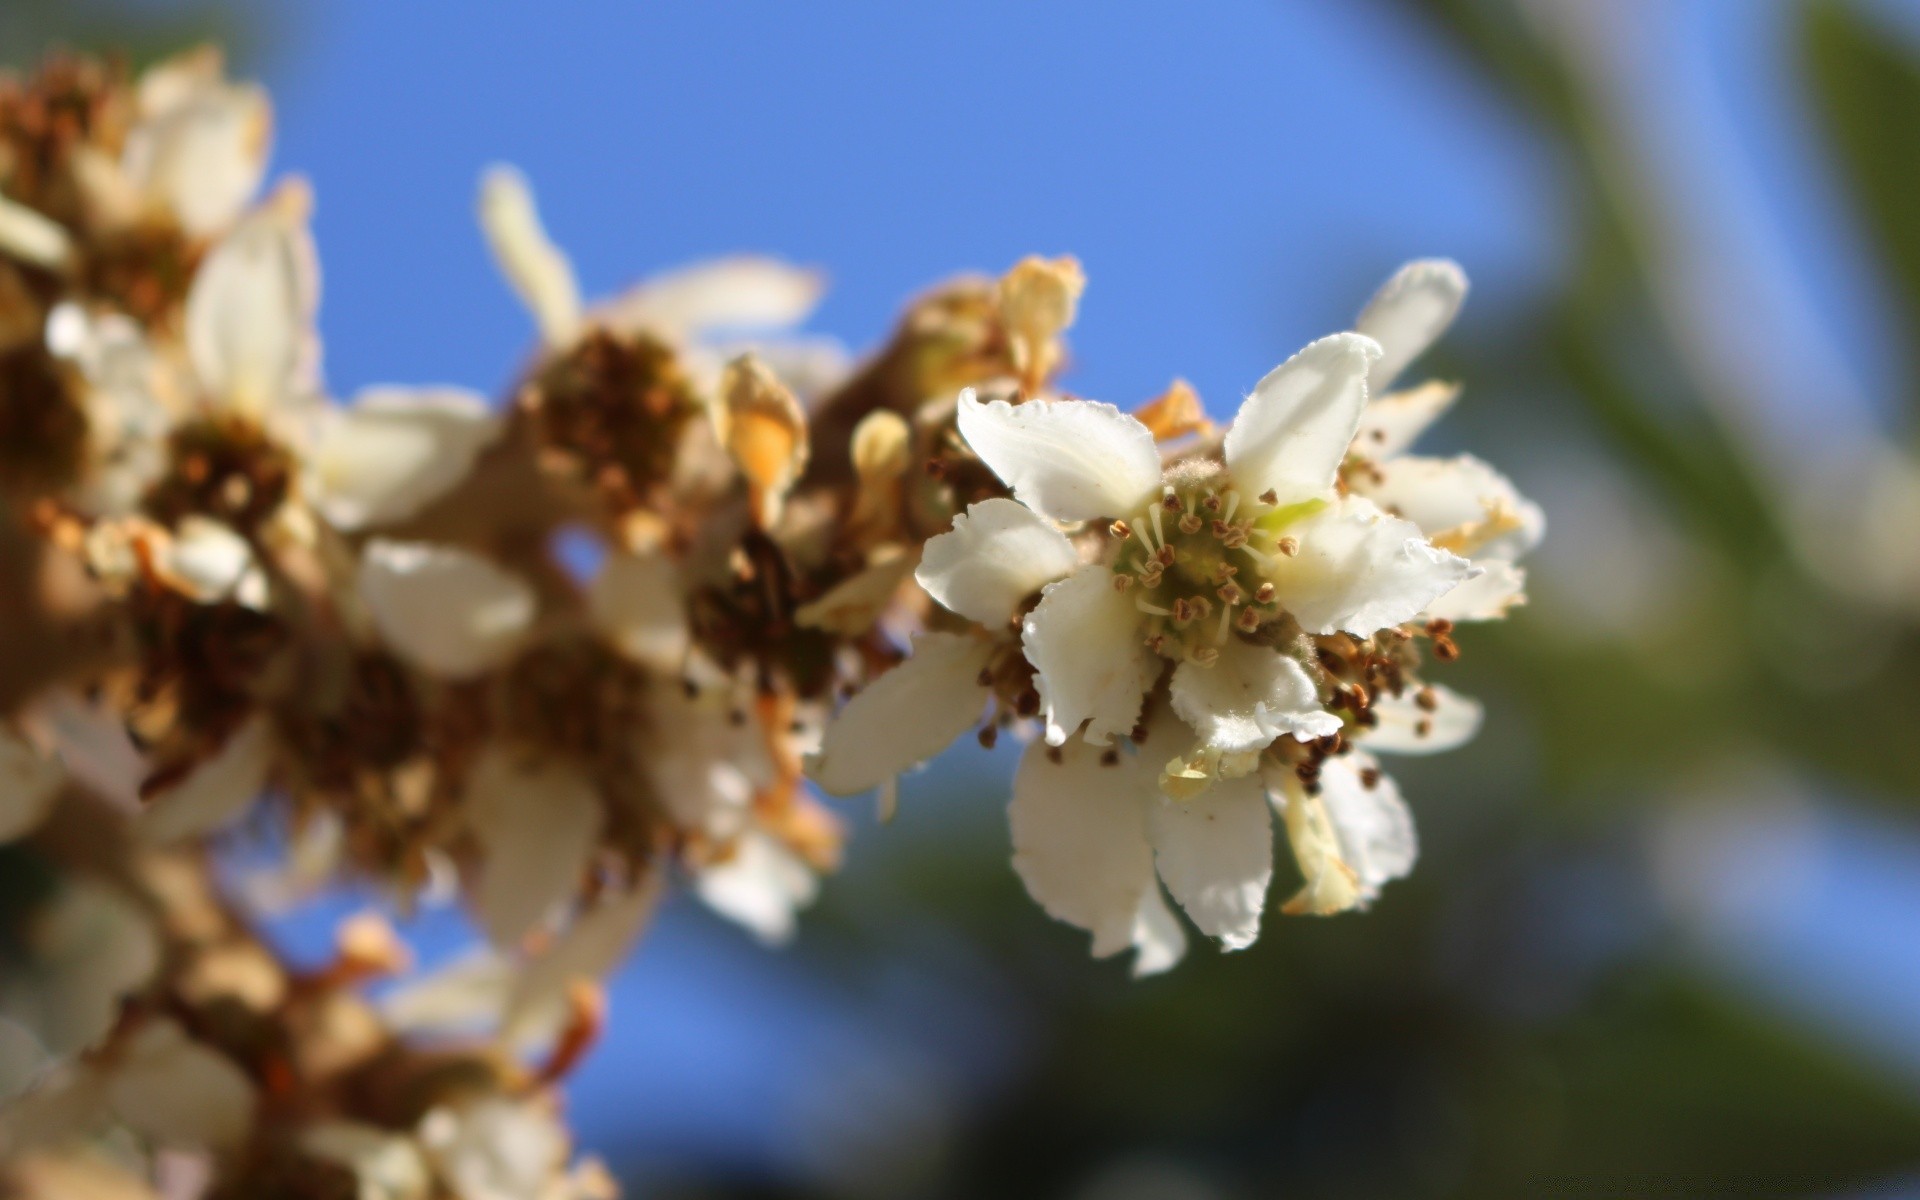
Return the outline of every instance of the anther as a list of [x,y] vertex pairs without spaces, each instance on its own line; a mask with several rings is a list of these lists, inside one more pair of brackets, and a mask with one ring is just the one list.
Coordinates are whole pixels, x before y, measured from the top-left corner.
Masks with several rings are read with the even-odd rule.
[[1276,547],[1282,555],[1291,557],[1297,554],[1299,550],[1299,543],[1297,539],[1290,536],[1279,538]]
[[1238,628],[1243,632],[1251,633],[1257,630],[1261,622],[1261,617],[1256,609],[1249,607],[1240,610],[1237,619]]
[[1101,766],[1106,767],[1111,767],[1116,766],[1119,762],[1119,753],[1117,749],[1109,748],[1101,754],[1099,761]]
[[1262,582],[1254,592],[1254,602],[1261,604],[1273,603],[1276,592],[1275,584],[1269,582]]
[[1258,500],[1263,504],[1270,506],[1277,505],[1278,501],[1277,493],[1275,489],[1270,488],[1259,495]]
[[1169,490],[1163,497],[1160,507],[1169,512],[1176,512],[1181,510],[1181,502],[1176,494]]
[[1046,751],[1046,756],[1049,762],[1055,765],[1060,765],[1063,761],[1063,750],[1059,747],[1053,746],[1049,746]]
[[992,750],[996,744],[998,736],[998,726],[990,723],[983,726],[977,731],[977,739],[980,746],[985,749]]
[[1201,502],[1202,506],[1210,513],[1220,513],[1222,506],[1222,501],[1217,494],[1209,493]]
[[1421,710],[1431,713],[1437,710],[1438,704],[1437,692],[1430,686],[1423,686],[1415,693],[1414,702]]
[[1162,545],[1155,557],[1158,563],[1163,567],[1175,565],[1176,555],[1174,548],[1169,545]]
[[1112,578],[1112,586],[1116,592],[1125,593],[1132,587],[1135,581],[1133,576],[1122,573],[1115,573]]
[[1131,535],[1131,529],[1124,520],[1115,520],[1108,526],[1108,531],[1112,536],[1123,539]]
[[1179,528],[1183,533],[1191,535],[1199,532],[1202,526],[1202,521],[1198,514],[1192,513],[1184,513],[1178,523]]
[[1216,590],[1216,595],[1226,606],[1232,606],[1241,603],[1245,597],[1243,591],[1234,583],[1228,582]]

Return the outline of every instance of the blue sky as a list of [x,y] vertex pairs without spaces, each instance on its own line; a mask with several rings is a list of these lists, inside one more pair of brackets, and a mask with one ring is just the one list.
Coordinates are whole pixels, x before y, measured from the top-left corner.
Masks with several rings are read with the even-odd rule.
[[[537,184],[552,234],[571,251],[589,292],[608,292],[652,270],[719,253],[767,250],[828,269],[833,287],[813,325],[859,348],[882,336],[906,296],[956,270],[998,271],[1026,252],[1078,254],[1091,280],[1074,338],[1073,390],[1127,405],[1185,375],[1223,416],[1252,381],[1308,339],[1344,326],[1378,280],[1409,256],[1450,255],[1468,266],[1478,288],[1465,322],[1497,321],[1560,270],[1554,162],[1514,118],[1419,28],[1378,3],[1101,3],[643,5],[340,0],[285,8],[278,52],[258,66],[278,102],[278,168],[306,173],[317,185],[328,378],[340,395],[375,382],[452,382],[499,394],[530,346],[530,324],[494,273],[470,214],[477,175],[496,160],[519,164]],[[621,1131],[633,1152],[740,1153],[766,1170],[803,1171],[822,1131],[805,1123],[799,1080],[827,1075],[904,1121],[942,1119],[892,1104],[900,1096],[968,1093],[1018,1051],[1017,1018],[984,1020],[978,1078],[923,1054],[887,988],[924,993],[926,980],[894,980],[862,998],[829,993],[793,965],[681,906],[617,986],[612,1045],[579,1078],[576,1108],[589,1144]],[[1712,252],[1760,282],[1748,346],[1793,373],[1844,360],[1862,397],[1891,385],[1894,366],[1872,350],[1873,285],[1808,164],[1807,135],[1783,100],[1776,5],[1707,0],[1648,28],[1644,85],[1668,120],[1653,141],[1676,186],[1731,198]],[[1898,879],[1882,840],[1839,825],[1834,846],[1882,845],[1868,870],[1769,942],[1747,929],[1727,949],[1742,966],[1778,982],[1836,952],[1816,922],[1852,925],[1877,906],[1858,879]],[[1795,1002],[1888,1038],[1859,1005],[1895,978],[1872,965],[1920,961],[1913,936],[1864,932],[1845,944],[1848,968]],[[884,838],[866,838],[854,853],[885,855]],[[944,1088],[912,1087],[929,1072]]]

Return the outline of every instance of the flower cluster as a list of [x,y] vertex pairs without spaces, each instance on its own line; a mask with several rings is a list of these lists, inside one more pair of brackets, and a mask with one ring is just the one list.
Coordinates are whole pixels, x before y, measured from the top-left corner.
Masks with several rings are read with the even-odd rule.
[[[1372,754],[1442,750],[1473,735],[1479,708],[1423,677],[1423,660],[1455,657],[1454,623],[1497,617],[1522,598],[1518,559],[1541,535],[1540,513],[1479,460],[1403,453],[1455,396],[1447,385],[1387,388],[1452,319],[1466,286],[1450,263],[1408,266],[1347,332],[1318,341],[1264,378],[1223,433],[1181,383],[1131,414],[1057,390],[1083,278],[1073,260],[1025,260],[999,279],[958,278],[916,299],[887,343],[860,361],[799,329],[821,293],[815,272],[747,256],[670,271],[605,300],[586,300],[519,174],[497,167],[481,181],[478,222],[503,275],[530,312],[538,342],[503,406],[453,386],[374,387],[338,404],[322,374],[311,191],[296,178],[267,187],[269,103],[201,51],[133,76],[109,63],[63,58],[0,86],[0,683],[0,857],[33,877],[19,983],[0,982],[0,1032],[33,1068],[1,1083],[0,1160],[23,1195],[69,1195],[101,1162],[68,1151],[115,1128],[134,1134],[136,1174],[188,1159],[224,1194],[566,1199],[609,1194],[604,1172],[573,1160],[553,1091],[607,1019],[596,981],[620,961],[674,883],[769,942],[783,940],[840,856],[844,823],[818,796],[880,789],[969,729],[1028,740],[1012,803],[1013,865],[1048,913],[1092,931],[1098,955],[1134,946],[1137,971],[1165,969],[1185,950],[1162,884],[1202,932],[1235,949],[1254,940],[1273,868],[1269,810],[1278,810],[1305,884],[1287,910],[1330,913],[1367,904],[1415,855],[1408,811]],[[405,948],[372,916],[343,926],[336,961],[316,971],[290,967],[252,931],[263,912],[347,879],[409,905],[459,897],[488,939],[485,950],[370,1003],[362,985],[406,970]],[[272,868],[227,869],[250,852],[264,843],[279,849]]]

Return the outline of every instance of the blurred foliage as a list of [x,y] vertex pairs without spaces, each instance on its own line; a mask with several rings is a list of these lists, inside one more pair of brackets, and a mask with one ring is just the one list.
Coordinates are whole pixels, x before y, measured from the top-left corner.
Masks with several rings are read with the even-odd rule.
[[30,67],[51,47],[125,54],[134,66],[143,65],[187,46],[211,41],[221,44],[236,61],[253,57],[259,23],[242,18],[228,0],[172,0],[167,4],[139,3],[128,0],[0,0],[0,67],[18,69]]

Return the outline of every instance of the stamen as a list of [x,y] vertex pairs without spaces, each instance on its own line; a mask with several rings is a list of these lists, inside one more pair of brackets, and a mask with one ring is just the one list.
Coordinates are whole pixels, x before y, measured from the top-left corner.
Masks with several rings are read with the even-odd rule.
[[1134,585],[1135,580],[1134,576],[1123,573],[1115,573],[1112,578],[1112,586],[1116,592],[1125,593]]
[[1237,492],[1229,492],[1226,497],[1226,503],[1222,515],[1223,519],[1230,520],[1236,510],[1240,499]]
[[1225,643],[1232,627],[1234,611],[1230,604],[1222,607],[1222,615],[1213,640],[1217,645]]
[[1151,523],[1153,528],[1155,538],[1161,543],[1164,550],[1166,539],[1162,525],[1161,506],[1154,506],[1149,509]]
[[1269,582],[1262,582],[1255,591],[1254,596],[1255,602],[1261,604],[1273,603],[1276,592],[1275,584]]
[[1144,597],[1136,596],[1134,602],[1137,609],[1143,612],[1153,615],[1167,617],[1176,616],[1173,611],[1152,603]]
[[1280,539],[1276,546],[1281,554],[1291,558],[1299,552],[1299,542],[1295,537],[1287,536]]

